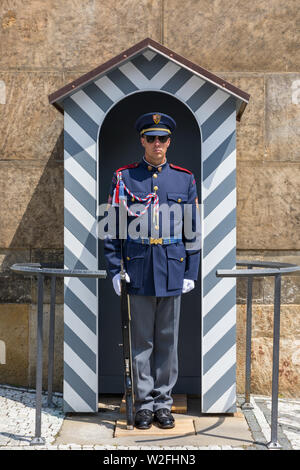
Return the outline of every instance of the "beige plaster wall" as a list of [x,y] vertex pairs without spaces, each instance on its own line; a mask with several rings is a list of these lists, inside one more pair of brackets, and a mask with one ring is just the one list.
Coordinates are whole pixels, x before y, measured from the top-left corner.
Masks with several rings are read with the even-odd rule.
[[[3,0],[0,4],[0,300],[0,330],[7,343],[7,366],[0,365],[0,382],[33,385],[34,366],[33,357],[35,287],[30,280],[10,273],[9,266],[17,261],[63,260],[63,117],[48,102],[48,94],[147,37],[154,39],[251,94],[250,102],[237,128],[237,246],[239,259],[284,260],[300,263],[300,124],[300,107],[299,2],[295,0],[280,1],[224,2],[217,0],[128,0],[121,2],[114,0],[65,0]],[[280,390],[283,395],[300,396],[298,348],[299,338],[299,277],[284,277],[282,299],[284,305],[281,350]],[[255,280],[254,294],[255,312],[253,342],[253,390],[258,393],[270,393],[271,315],[273,296],[272,280]],[[243,390],[243,355],[245,324],[245,283],[238,281],[238,390]],[[62,342],[57,347],[56,361],[57,367],[56,387],[61,388]],[[59,306],[59,312],[58,335],[62,335],[62,313]],[[57,303],[62,304],[62,285]]]

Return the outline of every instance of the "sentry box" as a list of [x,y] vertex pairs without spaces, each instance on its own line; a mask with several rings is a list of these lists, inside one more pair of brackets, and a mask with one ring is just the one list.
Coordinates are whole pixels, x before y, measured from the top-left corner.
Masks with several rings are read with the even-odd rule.
[[[151,39],[147,38],[124,52],[50,95],[49,100],[64,116],[64,264],[67,269],[79,268],[92,270],[104,268],[103,241],[99,239],[97,225],[97,206],[107,201],[113,171],[127,164],[141,160],[143,153],[134,125],[136,118],[144,113],[158,110],[174,117],[178,125],[167,154],[168,160],[193,172],[196,178],[202,217],[202,239],[200,272],[196,288],[187,295],[182,296],[181,318],[179,338],[179,378],[173,393],[201,394],[201,412],[206,413],[233,413],[236,409],[236,280],[232,278],[216,278],[216,269],[234,269],[236,264],[236,121],[240,121],[249,99],[248,94]],[[98,393],[121,393],[123,389],[120,313],[119,298],[114,294],[110,277],[105,280],[66,278],[65,282],[64,313],[64,412],[98,412]]]

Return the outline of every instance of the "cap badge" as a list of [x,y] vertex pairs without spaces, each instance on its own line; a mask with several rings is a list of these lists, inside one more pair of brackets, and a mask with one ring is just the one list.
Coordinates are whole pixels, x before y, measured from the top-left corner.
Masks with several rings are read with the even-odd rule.
[[155,114],[151,117],[153,117],[153,120],[155,124],[158,124],[159,123],[161,119],[161,115],[159,114]]

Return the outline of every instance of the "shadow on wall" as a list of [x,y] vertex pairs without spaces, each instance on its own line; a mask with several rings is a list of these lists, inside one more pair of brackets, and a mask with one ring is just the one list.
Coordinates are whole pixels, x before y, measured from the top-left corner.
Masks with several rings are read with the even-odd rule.
[[[9,267],[17,262],[33,262],[46,261],[63,262],[64,176],[63,132],[61,132],[48,160],[15,161],[5,162],[6,176],[1,192],[5,197],[6,210],[2,215],[1,239],[0,244],[5,247],[0,250],[1,267],[0,272],[0,383],[22,386],[35,386],[36,338],[36,319],[37,285],[35,278],[14,274]],[[63,309],[57,305],[57,324],[55,344],[55,360],[54,391],[62,391],[62,339],[63,329],[60,323]],[[57,279],[56,304],[63,304],[63,279]],[[44,338],[45,348],[48,348],[47,333],[49,321],[48,316],[49,305],[45,305]],[[50,304],[50,279],[45,280],[44,304]],[[44,354],[44,385],[47,378],[47,356]]]
[[[7,198],[7,210],[11,213],[2,217],[5,223],[3,237],[4,241],[12,238],[8,247],[1,250],[2,252],[0,281],[1,303],[27,303],[36,302],[35,289],[35,282],[32,286],[31,278],[13,274],[10,270],[10,266],[16,262],[63,261],[63,239],[64,201],[63,190],[64,186],[63,149],[63,132],[61,132],[50,157],[46,164],[42,162],[15,162],[12,175],[8,174],[7,179],[7,186],[4,190]],[[18,214],[24,210],[18,226],[14,227]],[[26,206],[26,201],[32,192],[30,199]]]

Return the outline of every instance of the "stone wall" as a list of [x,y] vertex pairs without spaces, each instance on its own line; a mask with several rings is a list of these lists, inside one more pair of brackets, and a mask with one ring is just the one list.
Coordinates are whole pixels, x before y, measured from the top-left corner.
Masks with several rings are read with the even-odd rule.
[[[6,343],[6,364],[0,364],[0,382],[34,386],[34,354],[36,291],[30,279],[11,274],[8,267],[17,261],[63,260],[63,116],[47,103],[49,94],[146,37],[150,37],[250,93],[251,99],[237,129],[237,241],[239,259],[291,261],[300,264],[300,145],[300,73],[299,32],[300,10],[297,0],[288,0],[284,3],[279,0],[225,3],[218,0],[128,0],[121,2],[114,0],[64,0],[3,0],[0,5],[0,251],[0,339]],[[299,276],[290,276],[283,279],[280,372],[280,393],[285,396],[300,396],[299,367],[299,321],[300,303]],[[254,314],[252,388],[255,393],[271,393],[271,352],[273,288],[272,279],[254,281]],[[244,391],[245,281],[238,283],[238,391]],[[57,334],[55,388],[61,390],[62,372],[62,283],[57,302]],[[44,310],[49,311],[47,297]]]

